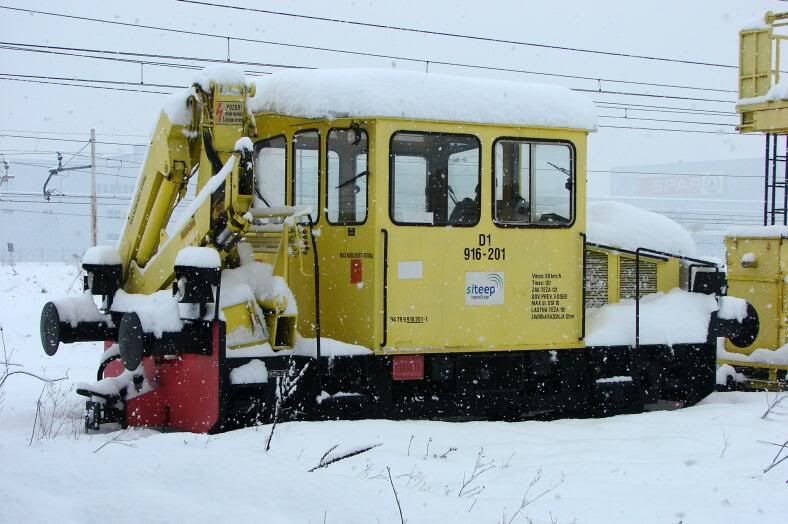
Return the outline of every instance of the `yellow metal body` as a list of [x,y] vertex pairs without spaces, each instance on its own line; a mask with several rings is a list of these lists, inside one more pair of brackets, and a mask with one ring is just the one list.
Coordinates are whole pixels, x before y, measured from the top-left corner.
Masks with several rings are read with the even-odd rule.
[[[586,131],[381,118],[314,120],[269,114],[256,114],[259,141],[282,135],[287,140],[286,202],[293,204],[293,134],[306,130],[318,131],[320,141],[318,208],[315,213],[320,272],[321,329],[323,336],[370,348],[379,353],[416,352],[420,353],[573,348],[583,348],[582,260],[585,211]],[[467,134],[477,137],[481,145],[481,216],[478,225],[467,227],[399,225],[392,221],[389,211],[390,171],[390,139],[398,131]],[[565,228],[503,228],[493,223],[490,206],[493,142],[500,137],[520,137],[539,140],[560,140],[572,142],[575,158],[574,224]],[[356,125],[366,132],[369,140],[367,188],[368,208],[365,222],[351,225],[332,225],[327,218],[327,170],[326,137],[331,129],[349,129]],[[310,261],[291,257],[288,281],[299,306],[299,332],[307,336],[314,335],[314,276]],[[465,303],[466,272],[497,271],[505,277],[505,301],[502,305],[470,306]],[[488,260],[468,261],[463,255],[465,249],[479,247],[482,236],[486,254],[488,247],[506,249],[506,259],[492,263]],[[399,267],[414,262],[422,269],[419,278],[400,278]],[[361,282],[351,282],[352,264],[360,265]]]
[[[776,350],[783,346],[788,338],[788,320],[785,315],[788,310],[788,243],[778,234],[771,237],[726,236],[726,262],[728,269],[728,295],[744,299],[754,307],[759,319],[759,329],[757,338],[748,347],[738,347],[729,340],[725,339],[725,348],[726,352],[749,355],[757,349]],[[728,359],[719,359],[718,363],[755,371],[762,370],[760,378],[748,377],[747,386],[755,389],[778,390],[785,389],[785,380],[779,381],[779,372],[788,371],[788,365]]]
[[[745,299],[755,308],[759,319],[759,334],[750,346],[738,347],[728,340],[724,341],[727,352],[749,355],[756,349],[776,350],[786,342],[786,319],[788,315],[788,296],[785,279],[788,263],[788,252],[782,238],[778,235],[769,238],[738,236],[730,236],[725,239],[728,287],[728,294]],[[756,132],[775,134],[788,134],[788,101],[768,96],[771,89],[780,82],[781,68],[781,44],[788,36],[775,30],[788,25],[788,14],[767,12],[762,26],[740,30],[739,72],[739,102],[736,107],[741,118],[738,130],[743,133]],[[741,368],[765,369],[769,379],[747,380],[751,387],[772,389],[778,382],[778,371],[788,370],[788,366],[733,360],[719,360],[719,364],[727,364]],[[754,264],[747,261],[746,253],[751,253],[755,258]]]
[[764,26],[740,31],[739,73],[739,102],[737,109],[741,118],[739,128],[739,132],[749,132],[788,133],[788,100],[766,100],[765,97],[773,86],[780,82],[781,44],[788,36],[775,32],[774,29],[788,25],[788,13],[776,14],[769,12],[764,16]]
[[788,244],[778,235],[769,237],[726,236],[726,262],[728,269],[728,295],[744,299],[754,307],[758,315],[759,325],[758,335],[751,345],[741,348],[726,339],[726,351],[748,355],[756,349],[761,348],[772,350],[777,349],[784,345],[788,336],[785,311],[788,311],[788,284],[785,279],[788,272]]

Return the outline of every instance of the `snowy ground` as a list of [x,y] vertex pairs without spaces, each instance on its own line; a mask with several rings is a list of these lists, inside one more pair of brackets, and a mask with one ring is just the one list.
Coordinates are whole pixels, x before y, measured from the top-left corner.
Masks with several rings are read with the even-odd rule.
[[[162,434],[152,430],[82,434],[81,399],[68,391],[76,382],[93,380],[100,345],[82,344],[64,348],[52,359],[42,353],[38,335],[38,316],[44,301],[81,289],[76,268],[62,265],[19,264],[15,276],[9,267],[0,268],[0,322],[13,370],[23,370],[53,377],[69,376],[51,392],[30,376],[12,375],[0,391],[0,522],[208,522],[390,523],[401,521],[388,473],[389,468],[405,520],[410,523],[460,522],[613,523],[785,523],[788,488],[788,461],[764,473],[778,449],[766,442],[784,442],[788,435],[788,404],[762,419],[767,400],[765,393],[717,393],[697,407],[596,420],[506,423],[458,423],[370,421],[280,424],[269,452],[263,451],[270,428],[265,426],[213,436],[176,433]],[[338,443],[337,452],[380,442],[379,448],[309,473],[329,448]],[[485,471],[463,488],[482,449]],[[515,515],[525,496],[530,503]],[[33,430],[39,397],[41,408]]]

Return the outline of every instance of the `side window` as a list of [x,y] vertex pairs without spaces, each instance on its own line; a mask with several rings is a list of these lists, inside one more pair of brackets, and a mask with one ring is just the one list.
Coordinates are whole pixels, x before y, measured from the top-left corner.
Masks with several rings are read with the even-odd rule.
[[284,136],[278,136],[255,143],[255,206],[260,207],[264,206],[268,207],[281,206],[285,205],[286,169],[286,150],[287,144]]
[[333,129],[328,133],[327,144],[327,205],[326,212],[329,222],[333,224],[356,224],[366,221],[367,211],[368,144],[367,133],[361,129]]
[[302,131],[293,136],[293,185],[292,192],[294,205],[308,207],[312,209],[312,217],[316,222],[319,218],[319,162],[320,139],[318,131]]
[[566,226],[573,222],[574,161],[572,148],[567,143],[535,142],[507,139],[501,139],[495,142],[494,151],[494,222],[504,225],[521,225]]
[[391,192],[390,212],[393,222],[401,224],[471,226],[478,223],[480,215],[480,147],[478,139],[472,136],[431,133],[399,132],[392,136],[390,148]]

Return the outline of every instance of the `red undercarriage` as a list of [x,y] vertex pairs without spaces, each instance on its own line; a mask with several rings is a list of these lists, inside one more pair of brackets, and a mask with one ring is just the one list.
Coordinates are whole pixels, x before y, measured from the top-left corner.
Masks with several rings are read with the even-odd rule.
[[[219,419],[219,398],[220,394],[219,373],[220,343],[218,322],[213,323],[213,350],[210,355],[185,354],[171,360],[158,357],[144,357],[143,364],[147,380],[154,384],[155,389],[126,401],[126,423],[133,427],[158,426],[193,432],[204,433],[210,431]],[[106,368],[105,377],[119,376],[123,371],[123,364],[119,360],[110,363]]]

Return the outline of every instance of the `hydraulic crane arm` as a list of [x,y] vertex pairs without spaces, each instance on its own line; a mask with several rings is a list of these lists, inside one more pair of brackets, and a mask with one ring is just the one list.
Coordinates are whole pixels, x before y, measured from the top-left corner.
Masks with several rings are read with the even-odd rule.
[[[191,94],[183,100],[184,107],[177,108],[191,113],[191,122],[173,122],[167,112],[161,112],[140,176],[120,242],[119,251],[123,265],[123,288],[130,293],[152,293],[169,285],[173,278],[175,257],[183,247],[211,245],[225,256],[246,228],[247,220],[243,218],[253,203],[254,179],[250,149],[239,139],[255,134],[254,121],[247,110],[247,101],[254,93],[254,86],[217,84],[212,81],[208,86],[194,85]],[[167,237],[166,230],[177,204],[185,196],[188,181],[197,175],[197,196],[177,223],[172,237]]]

